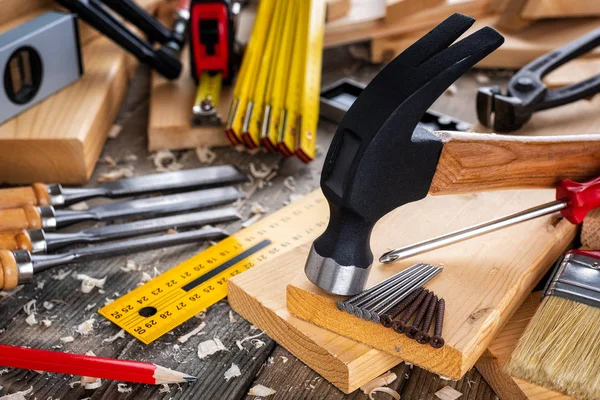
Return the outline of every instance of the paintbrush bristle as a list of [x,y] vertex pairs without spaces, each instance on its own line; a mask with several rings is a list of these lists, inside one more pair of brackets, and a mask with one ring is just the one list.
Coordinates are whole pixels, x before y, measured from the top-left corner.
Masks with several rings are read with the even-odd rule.
[[520,339],[506,367],[507,372],[513,376],[581,399],[600,399],[600,309],[571,300],[555,296],[550,296],[545,298]]

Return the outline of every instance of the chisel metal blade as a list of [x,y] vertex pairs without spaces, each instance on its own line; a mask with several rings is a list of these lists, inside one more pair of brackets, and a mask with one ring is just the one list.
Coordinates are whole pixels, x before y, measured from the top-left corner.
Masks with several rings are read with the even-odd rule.
[[60,185],[48,185],[49,194],[52,206],[61,206],[70,205],[90,198],[99,197],[115,198],[140,195],[158,192],[176,192],[238,183],[248,180],[247,176],[231,165],[210,167],[156,174],[124,179],[102,183],[98,188],[64,188]]
[[14,251],[12,254],[15,260],[18,273],[18,284],[27,284],[32,282],[35,274],[56,266],[81,262],[86,262],[138,252],[145,251],[208,240],[219,240],[228,236],[227,232],[221,229],[213,227],[181,233],[164,235],[127,241],[123,241],[100,245],[74,249],[64,253],[51,255],[33,255],[25,250]]
[[242,219],[236,208],[221,208],[216,209],[139,221],[91,228],[72,233],[46,233],[42,230],[32,230],[28,232],[31,242],[31,250],[32,254],[52,253],[59,249],[77,244],[89,244],[150,234],[167,231],[169,229],[184,229],[197,228],[205,225],[222,223]]
[[[60,228],[76,223],[88,220],[103,221],[131,218],[151,217],[195,210],[213,206],[231,203],[243,196],[238,190],[232,187],[223,187],[171,195],[140,199],[122,202],[112,203],[91,208],[85,211],[56,210],[53,218],[47,218],[51,223],[42,224],[45,229]],[[52,207],[40,207],[40,209],[47,209]]]

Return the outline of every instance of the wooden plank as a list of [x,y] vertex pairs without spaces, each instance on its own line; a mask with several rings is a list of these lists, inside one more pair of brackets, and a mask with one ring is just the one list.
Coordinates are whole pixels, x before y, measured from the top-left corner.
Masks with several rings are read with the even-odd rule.
[[513,379],[524,396],[530,400],[572,400],[571,397],[546,389],[534,384],[515,378],[510,378],[503,368],[515,347],[519,339],[525,330],[528,323],[535,313],[540,303],[541,296],[541,292],[536,292],[529,295],[513,316],[501,330],[491,343],[485,355],[475,366],[502,399],[520,399],[508,379]]
[[127,84],[127,57],[124,52],[106,38],[101,38],[91,43],[83,49],[85,74],[79,81],[0,126],[0,175],[3,181],[9,183],[28,183],[40,181],[75,184],[85,182],[89,179],[124,94]]
[[532,23],[532,21],[523,19],[521,15],[522,11],[528,0],[509,0],[505,6],[504,10],[501,12],[500,17],[497,22],[497,26],[507,31],[514,32],[519,31],[528,26]]
[[337,20],[347,16],[350,11],[351,7],[351,0],[327,0],[326,7],[326,21],[329,22]]
[[[518,69],[539,57],[581,36],[598,27],[600,23],[600,18],[579,18],[575,24],[568,20],[556,20],[540,21],[521,31],[517,35],[497,27],[498,16],[488,16],[477,20],[474,26],[465,34],[470,34],[484,26],[491,26],[498,30],[505,38],[505,43],[498,49],[488,56],[476,66],[480,68],[509,68]],[[383,62],[388,61],[403,51],[427,32],[421,31],[405,36],[395,36],[377,39],[372,42],[371,58],[373,62]],[[600,49],[597,49],[583,56],[593,58],[600,56]]]
[[537,0],[533,1],[529,0],[521,11],[521,17],[525,19],[530,19],[534,20],[546,18],[583,17],[584,16],[600,16],[600,2],[591,0]]
[[324,46],[328,47],[355,42],[367,39],[368,36],[357,35],[356,32],[369,32],[382,23],[385,16],[386,4],[386,0],[351,0],[351,6],[348,14],[344,17],[326,24],[326,28],[324,42]]
[[[367,286],[377,283],[417,262],[425,262],[446,267],[443,273],[426,286],[447,300],[444,334],[447,343],[441,350],[421,345],[389,329],[338,310],[335,303],[340,297],[327,294],[315,286],[302,274],[289,285],[287,291],[287,308],[293,315],[339,334],[389,353],[438,374],[458,380],[474,365],[494,336],[556,259],[575,237],[576,227],[565,221],[550,229],[555,217],[549,216],[389,265],[374,262]],[[372,234],[371,245],[376,258],[388,249],[406,245],[551,201],[554,195],[554,190],[523,190],[480,193],[476,195],[450,196],[431,196],[418,202],[405,205],[395,210],[378,222]],[[294,263],[302,269],[308,253],[303,249],[297,249],[292,260],[287,257],[284,263]]]
[[0,25],[3,25],[26,16],[26,15],[38,12],[41,10],[48,8],[53,4],[53,0],[29,0],[25,1],[21,0],[0,0],[0,10],[3,10],[0,14]]
[[437,7],[445,3],[445,0],[393,0],[387,4],[385,20],[386,24],[393,24],[402,19],[419,12],[425,10]]
[[[180,149],[193,148],[204,145],[213,147],[229,145],[222,125],[194,127],[191,124],[192,109],[195,98],[197,86],[190,74],[189,52],[186,48],[181,57],[184,67],[180,78],[170,81],[153,71],[151,80],[150,113],[148,127],[148,147],[151,152],[162,149]],[[222,90],[218,111],[224,120],[227,116],[232,98],[232,87],[227,87]]]

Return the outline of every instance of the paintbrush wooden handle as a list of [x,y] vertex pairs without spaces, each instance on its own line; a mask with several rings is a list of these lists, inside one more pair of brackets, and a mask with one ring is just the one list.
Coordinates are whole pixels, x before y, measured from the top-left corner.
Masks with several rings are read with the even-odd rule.
[[50,205],[50,198],[47,185],[40,183],[35,183],[31,186],[5,189],[0,190],[0,210],[3,209],[18,208],[27,205],[35,205],[39,206]]
[[462,193],[503,189],[554,187],[559,180],[567,178],[577,181],[585,181],[600,175],[600,135],[585,135],[533,137],[454,132],[435,132],[445,142],[429,193],[436,195]]
[[16,260],[12,252],[7,250],[0,250],[0,290],[10,290],[15,288],[18,284],[18,277],[19,273]]
[[32,251],[32,243],[28,231],[24,230],[16,233],[0,233],[0,250],[9,250],[13,251],[18,250],[25,250]]
[[42,228],[42,220],[38,208],[31,205],[27,205],[20,208],[16,208],[0,210],[0,232],[16,232],[29,229],[38,229]]

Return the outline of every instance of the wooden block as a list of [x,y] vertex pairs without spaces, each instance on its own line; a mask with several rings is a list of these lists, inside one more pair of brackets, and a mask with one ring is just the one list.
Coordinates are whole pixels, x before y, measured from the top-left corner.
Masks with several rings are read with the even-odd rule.
[[127,57],[123,51],[106,38],[99,38],[83,48],[83,53],[85,73],[82,79],[0,126],[0,175],[3,182],[17,184],[24,184],[39,181],[73,184],[85,183],[89,179],[125,92],[127,83]]
[[[498,16],[488,16],[477,20],[474,25],[465,35],[470,34],[484,26],[491,26],[497,29],[505,38],[505,43],[498,49],[476,65],[480,68],[507,68],[518,69],[539,57],[567,43],[572,41],[598,27],[600,23],[600,18],[579,18],[575,24],[568,20],[556,20],[540,21],[516,34],[500,29],[496,26]],[[376,39],[372,42],[371,56],[372,62],[383,62],[388,61],[403,51],[427,32],[421,31],[405,36],[398,36]],[[584,58],[593,58],[600,57],[600,48],[586,54]]]
[[521,18],[534,20],[546,18],[583,17],[584,16],[600,16],[600,2],[592,0],[535,0],[533,1],[529,0],[522,9],[521,14]]
[[522,380],[510,377],[503,369],[523,332],[539,306],[542,292],[537,292],[530,295],[501,330],[491,343],[488,350],[475,366],[501,399],[521,399],[520,394],[516,392],[511,380],[517,385],[524,398],[531,400],[573,400],[570,397]]
[[528,1],[529,0],[509,0],[506,5],[503,11],[501,12],[500,17],[497,22],[497,26],[507,31],[514,32],[519,31],[528,26],[533,22],[530,20],[523,19],[521,15],[523,9]]
[[386,4],[386,0],[351,0],[351,5],[348,14],[342,18],[330,22],[326,24],[326,28],[324,42],[324,47],[329,47],[342,45],[368,39],[368,35],[364,32],[370,32],[382,23],[385,16]]
[[[549,268],[575,237],[576,227],[565,221],[552,225],[553,217],[549,216],[392,264],[385,265],[374,262],[367,286],[371,286],[417,262],[446,266],[443,273],[426,286],[447,300],[444,328],[445,347],[438,349],[421,345],[389,329],[338,310],[335,303],[341,297],[328,294],[316,287],[302,274],[287,287],[287,309],[295,316],[357,341],[398,356],[414,364],[441,375],[459,380],[476,362],[496,334]],[[554,190],[523,190],[480,193],[476,195],[450,196],[431,196],[418,202],[405,205],[390,213],[375,226],[370,243],[376,258],[389,249],[407,245],[518,211],[553,200]],[[297,249],[296,258],[286,263],[295,262],[301,269],[308,254]]]
[[7,24],[26,16],[26,15],[38,12],[44,9],[50,8],[53,4],[53,0],[0,0],[0,10],[3,10],[0,14],[0,25]]
[[347,16],[350,10],[351,6],[351,0],[327,0],[326,7],[327,7],[326,12],[326,21],[329,22],[337,20]]
[[[225,135],[223,126],[213,126],[193,127],[191,124],[192,108],[195,98],[197,85],[190,75],[189,54],[187,48],[182,54],[181,58],[184,68],[179,79],[170,81],[153,71],[152,76],[150,102],[150,113],[148,131],[149,152],[164,149],[179,149],[194,148],[202,145],[215,147],[230,145]],[[232,87],[227,87],[222,91],[218,109],[223,119],[227,118],[232,98]]]
[[424,10],[434,8],[445,3],[445,0],[395,0],[391,2],[388,2],[386,12],[385,20],[386,24],[393,24],[400,20],[407,18],[409,16]]

